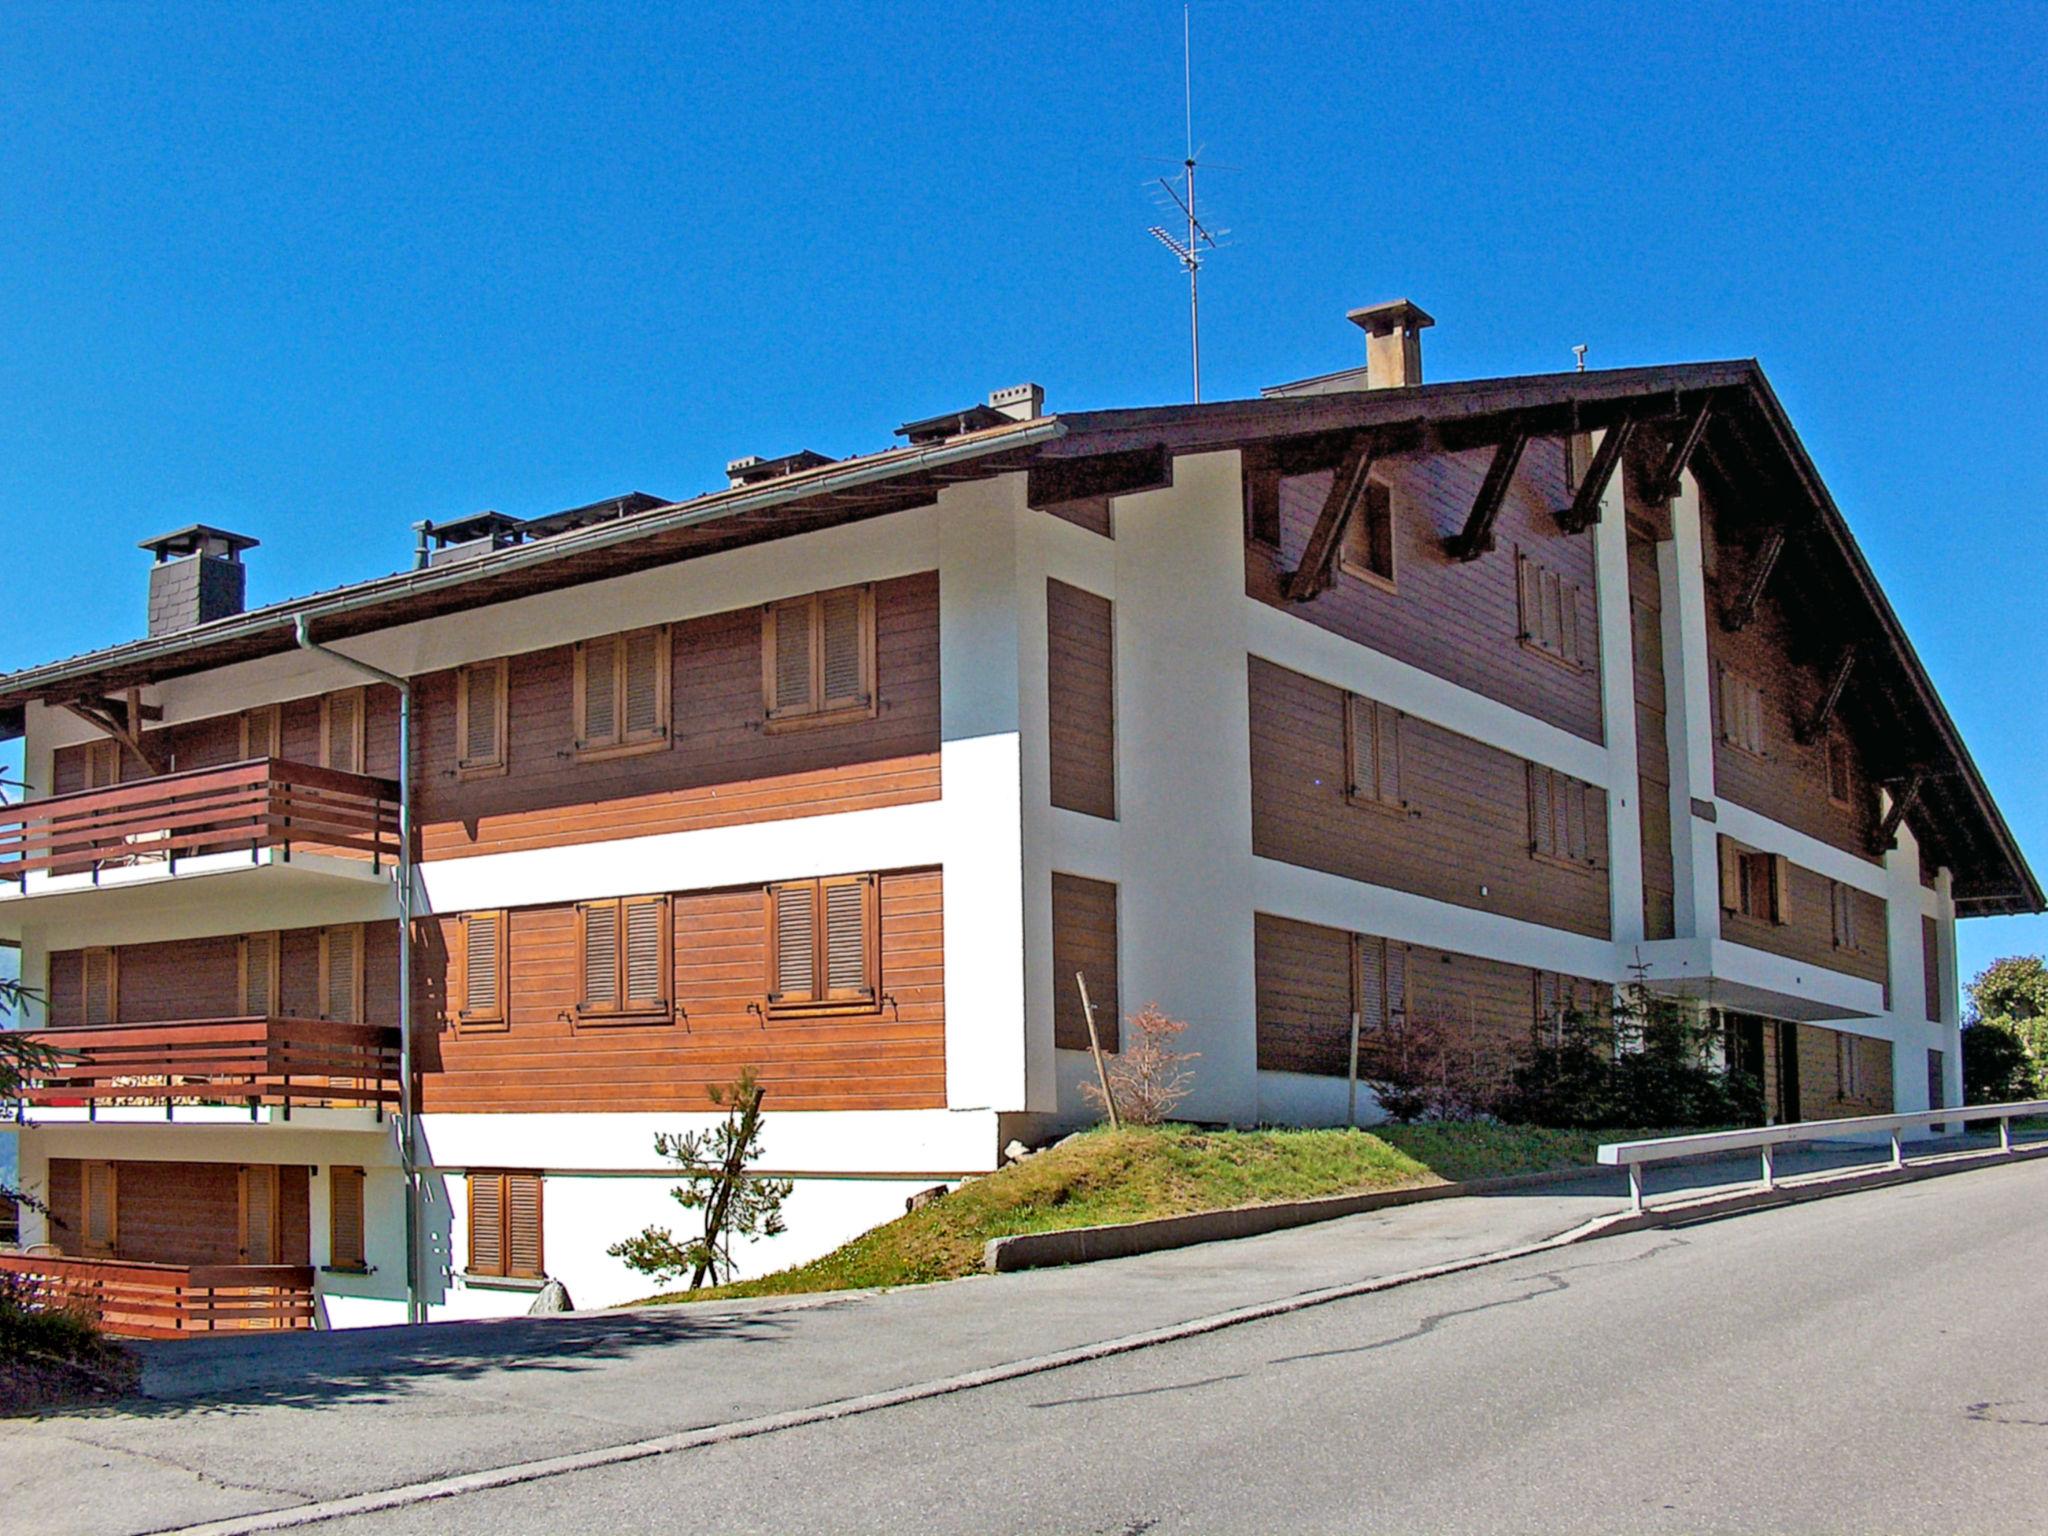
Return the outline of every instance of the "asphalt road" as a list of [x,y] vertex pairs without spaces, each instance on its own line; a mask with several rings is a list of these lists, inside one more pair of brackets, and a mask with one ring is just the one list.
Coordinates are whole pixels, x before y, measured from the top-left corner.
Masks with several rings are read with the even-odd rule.
[[2048,1346],[2039,1323],[2048,1294],[2047,1166],[2034,1163],[1589,1244],[1241,1326],[1135,1353],[849,1418],[322,1524],[315,1531],[440,1533],[753,1531],[1086,1532],[2037,1532],[2048,1528]]

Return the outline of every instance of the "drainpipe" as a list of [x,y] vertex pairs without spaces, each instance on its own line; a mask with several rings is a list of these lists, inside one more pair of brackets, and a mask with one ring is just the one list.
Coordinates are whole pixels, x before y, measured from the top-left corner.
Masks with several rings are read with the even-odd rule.
[[410,681],[312,640],[307,616],[299,616],[294,624],[298,647],[330,658],[353,671],[394,688],[399,695],[399,827],[398,882],[400,1077],[398,1126],[401,1160],[405,1183],[406,1317],[410,1323],[426,1322],[421,1279],[420,1192],[415,1133],[411,965],[414,866],[412,808],[412,688]]

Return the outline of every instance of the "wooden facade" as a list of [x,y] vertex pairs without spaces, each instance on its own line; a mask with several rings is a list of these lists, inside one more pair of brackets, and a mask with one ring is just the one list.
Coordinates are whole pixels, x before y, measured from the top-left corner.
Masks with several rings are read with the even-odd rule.
[[1398,724],[1398,797],[1355,795],[1345,692],[1255,657],[1249,660],[1253,848],[1261,856],[1596,937],[1610,933],[1605,793],[1582,784],[1584,857],[1576,861],[1539,856],[1530,763],[1410,715]]
[[[1882,897],[1837,882],[1779,856],[1762,855],[1729,837],[1719,837],[1722,936],[1734,942],[1884,985],[1888,979],[1887,907]],[[1767,898],[1754,891],[1767,880],[1772,884]],[[1745,899],[1744,880],[1751,882],[1752,893]]]
[[1670,755],[1667,734],[1667,690],[1663,637],[1663,598],[1654,529],[1632,515],[1626,524],[1637,751],[1638,816],[1642,842],[1643,918],[1645,939],[1655,940],[1675,937],[1675,894]]
[[[310,1262],[310,1184],[305,1164],[254,1164],[122,1160],[108,1164],[52,1157],[48,1171],[53,1240],[66,1256],[109,1257],[147,1263],[242,1265],[304,1265]],[[96,1195],[112,1190],[111,1248],[92,1240],[107,1230],[102,1219],[87,1221],[86,1186],[90,1179]]]

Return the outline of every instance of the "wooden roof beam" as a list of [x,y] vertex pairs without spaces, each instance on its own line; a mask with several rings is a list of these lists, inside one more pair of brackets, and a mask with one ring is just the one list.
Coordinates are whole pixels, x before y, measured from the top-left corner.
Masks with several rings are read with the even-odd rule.
[[1377,445],[1372,434],[1361,434],[1353,439],[1334,471],[1331,486],[1308,539],[1300,564],[1283,578],[1283,593],[1290,602],[1308,601],[1329,587],[1335,559],[1347,526],[1364,500]]
[[66,701],[61,705],[65,710],[115,741],[131,754],[154,776],[164,772],[163,764],[143,745],[138,725],[149,707],[141,704],[139,688],[129,688],[125,705],[125,721],[114,714],[115,705],[109,699]]
[[1568,535],[1582,532],[1600,520],[1602,503],[1607,488],[1637,427],[1636,418],[1626,417],[1607,430],[1569,507],[1558,515],[1558,524]]
[[1918,805],[1931,780],[1951,776],[1947,771],[1922,766],[1913,768],[1902,778],[1887,784],[1891,797],[1891,805],[1872,835],[1867,850],[1872,857],[1880,857],[1893,849],[1899,827]]
[[1499,444],[1469,513],[1463,530],[1446,541],[1449,554],[1462,561],[1472,561],[1494,548],[1493,528],[1529,437],[1527,427],[1516,425]]
[[1818,739],[1827,728],[1837,708],[1855,667],[1858,652],[1854,645],[1843,647],[1830,673],[1821,699],[1813,712],[1796,726],[1795,735],[1802,744],[1809,744]]
[[1713,394],[1702,396],[1684,429],[1674,442],[1663,464],[1647,488],[1648,499],[1655,501],[1668,501],[1676,495],[1680,478],[1703,438],[1713,412]]
[[1769,529],[1763,538],[1742,589],[1735,601],[1727,606],[1722,615],[1723,628],[1731,632],[1740,632],[1753,621],[1764,592],[1776,568],[1787,543],[1787,530],[1780,524]]

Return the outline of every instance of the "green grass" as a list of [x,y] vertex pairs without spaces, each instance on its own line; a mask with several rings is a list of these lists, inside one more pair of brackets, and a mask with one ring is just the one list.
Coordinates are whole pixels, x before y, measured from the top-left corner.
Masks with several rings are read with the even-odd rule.
[[985,1244],[994,1237],[1142,1220],[1240,1206],[1563,1169],[1591,1164],[1597,1144],[1635,1133],[1560,1131],[1474,1122],[1351,1130],[1206,1131],[1184,1126],[1088,1132],[988,1176],[969,1181],[943,1199],[864,1234],[811,1262],[765,1276],[696,1292],[672,1292],[647,1299],[659,1303],[898,1286],[956,1278],[981,1269]]

